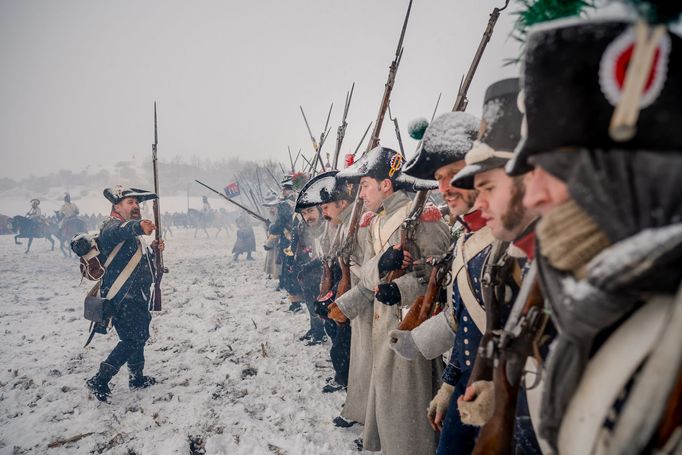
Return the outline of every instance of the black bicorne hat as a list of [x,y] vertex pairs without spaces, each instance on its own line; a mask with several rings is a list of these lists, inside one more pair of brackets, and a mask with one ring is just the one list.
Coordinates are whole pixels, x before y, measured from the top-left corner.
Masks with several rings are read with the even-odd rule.
[[503,168],[512,156],[514,150],[520,139],[522,115],[518,107],[519,83],[519,78],[512,78],[498,81],[489,86],[485,94],[479,137],[465,157],[466,166],[453,177],[451,184],[457,188],[474,189],[474,175],[496,168]]
[[528,36],[522,72],[522,99],[521,108],[525,115],[521,141],[516,149],[514,158],[507,164],[507,171],[514,176],[532,169],[529,157],[549,151],[576,148],[633,150],[682,150],[682,136],[678,131],[682,122],[682,41],[680,37],[666,30],[654,49],[654,56],[649,62],[651,66],[637,106],[638,116],[633,137],[616,140],[609,130],[615,108],[622,99],[624,84],[633,55],[636,25],[631,23],[599,20],[582,21],[550,23],[534,29]]
[[369,151],[357,161],[347,168],[341,171],[337,175],[337,179],[342,179],[351,182],[357,182],[363,177],[371,177],[378,180],[390,179],[393,182],[394,190],[403,190],[413,192],[421,190],[428,190],[437,188],[437,183],[433,181],[425,180],[406,175],[401,170],[403,163],[403,159],[402,155],[391,149],[382,146],[378,146]]
[[336,170],[325,172],[314,177],[304,185],[298,195],[295,208],[296,213],[300,213],[301,210],[323,204],[341,200],[350,200],[352,197],[346,182],[336,179],[336,175],[340,171]]
[[480,120],[473,115],[463,112],[450,112],[441,115],[435,119],[427,128],[415,154],[404,166],[403,171],[407,175],[422,179],[434,180],[434,175],[437,169],[453,162],[463,160],[465,155],[471,148],[478,134]]
[[113,204],[117,204],[127,197],[135,197],[140,202],[159,198],[155,193],[141,189],[124,187],[120,185],[118,185],[112,188],[108,188],[104,189],[103,193],[106,199],[110,201]]

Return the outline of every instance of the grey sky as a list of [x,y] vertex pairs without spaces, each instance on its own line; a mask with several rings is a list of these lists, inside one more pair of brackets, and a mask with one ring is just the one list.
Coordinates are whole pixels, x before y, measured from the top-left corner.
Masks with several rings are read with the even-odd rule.
[[[329,104],[333,101],[332,134],[324,149],[332,152],[346,92],[355,80],[356,85],[343,152],[355,147],[368,123],[374,120],[408,1],[404,0],[174,1],[45,1],[3,0],[0,4],[0,157],[0,177],[39,176],[64,167],[79,170],[151,153],[153,100],[158,100],[161,160],[178,156],[217,159],[230,156],[287,161],[286,145],[310,155],[313,151],[298,108],[302,103],[316,137],[321,131]],[[466,71],[493,7],[502,5],[502,0],[415,0],[405,42],[405,50],[392,98],[392,109],[406,138],[408,121],[420,116],[429,117],[439,92],[443,93],[439,113],[451,109],[462,74]],[[485,86],[499,78],[516,75],[517,67],[503,66],[503,59],[518,56],[518,44],[510,38],[513,4],[501,18],[472,86],[468,111],[478,115]],[[385,122],[381,140],[385,145],[397,147],[392,125]],[[404,138],[409,155],[416,142]]]

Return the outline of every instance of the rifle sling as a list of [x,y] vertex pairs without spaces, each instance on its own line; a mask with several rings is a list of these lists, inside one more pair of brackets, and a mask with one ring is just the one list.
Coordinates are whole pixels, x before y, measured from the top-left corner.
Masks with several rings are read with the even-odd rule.
[[[390,216],[386,218],[382,216],[376,216],[371,225],[373,247],[375,255],[381,254],[389,243],[390,238],[401,226],[406,217],[409,215],[410,209],[410,204],[406,204],[404,207],[400,208]],[[382,224],[381,222],[382,218],[386,220]]]

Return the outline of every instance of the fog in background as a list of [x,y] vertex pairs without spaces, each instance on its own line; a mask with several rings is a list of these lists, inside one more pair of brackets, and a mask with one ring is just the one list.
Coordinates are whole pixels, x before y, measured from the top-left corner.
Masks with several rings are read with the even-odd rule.
[[[343,152],[354,149],[369,122],[375,119],[408,2],[404,0],[174,1],[43,1],[3,0],[0,4],[0,157],[0,177],[20,179],[30,175],[46,175],[62,169],[92,173],[121,161],[150,155],[153,100],[158,100],[160,160],[223,159],[274,160],[288,163],[287,146],[312,156],[312,147],[299,110],[299,103],[305,109],[314,134],[319,138],[330,103],[335,102],[331,120],[332,132],[324,149],[332,153],[346,91],[356,82]],[[492,9],[504,2],[484,0],[415,0],[405,39],[405,49],[390,106],[399,120],[409,157],[416,143],[407,137],[407,122],[419,116],[430,117],[439,92],[443,92],[439,113],[451,110],[461,77],[469,65]],[[516,6],[513,2],[501,17],[470,90],[469,111],[478,115],[485,87],[496,79],[517,74],[517,66],[504,66],[505,59],[519,57],[519,45],[510,35]],[[392,124],[385,121],[381,138],[385,146],[398,147]]]

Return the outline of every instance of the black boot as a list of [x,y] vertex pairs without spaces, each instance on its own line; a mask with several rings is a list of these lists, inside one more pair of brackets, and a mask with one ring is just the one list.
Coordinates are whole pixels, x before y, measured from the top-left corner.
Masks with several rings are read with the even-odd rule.
[[128,364],[129,372],[129,388],[133,390],[136,389],[143,389],[155,384],[156,384],[156,379],[153,377],[143,375],[144,362],[136,364]]
[[94,376],[86,381],[86,385],[91,392],[99,401],[108,402],[108,398],[112,395],[108,384],[112,377],[116,374],[118,370],[110,364],[105,363],[101,363],[98,373]]

